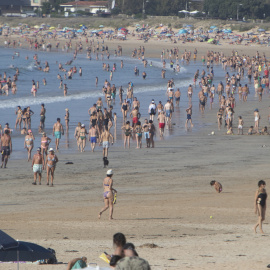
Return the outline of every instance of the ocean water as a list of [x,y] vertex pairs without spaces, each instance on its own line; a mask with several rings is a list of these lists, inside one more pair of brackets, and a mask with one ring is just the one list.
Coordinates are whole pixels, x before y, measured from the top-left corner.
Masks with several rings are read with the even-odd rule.
[[[18,92],[14,95],[10,92],[9,96],[0,95],[0,123],[4,126],[7,121],[13,129],[16,121],[15,109],[19,105],[23,108],[29,106],[35,113],[32,117],[32,131],[36,138],[35,147],[39,146],[41,136],[38,132],[40,107],[41,102],[45,104],[46,114],[45,130],[52,139],[51,147],[56,147],[52,135],[52,127],[59,116],[64,127],[65,108],[69,108],[70,116],[70,127],[69,134],[65,134],[60,141],[60,151],[64,153],[77,151],[76,141],[73,136],[75,128],[78,122],[84,123],[88,128],[89,124],[88,110],[101,96],[105,107],[106,102],[102,93],[102,87],[105,80],[109,80],[110,73],[102,70],[102,63],[110,64],[111,69],[115,62],[117,69],[110,84],[115,84],[117,91],[116,100],[113,111],[117,113],[118,119],[116,131],[116,144],[122,144],[122,136],[121,127],[123,123],[122,118],[121,107],[119,103],[118,89],[122,84],[124,91],[124,98],[129,81],[134,83],[134,94],[141,103],[141,119],[148,118],[148,107],[153,97],[157,104],[160,100],[164,105],[167,99],[166,95],[167,81],[173,77],[175,84],[175,88],[180,88],[182,94],[179,108],[175,108],[172,121],[172,129],[165,132],[165,139],[169,139],[173,135],[186,134],[185,127],[186,114],[185,110],[188,106],[187,89],[188,85],[193,83],[193,76],[198,68],[201,72],[204,67],[200,61],[186,65],[180,62],[181,69],[179,74],[170,69],[167,59],[166,74],[166,79],[161,79],[161,71],[163,67],[160,59],[147,59],[148,63],[152,62],[152,66],[145,68],[140,60],[127,57],[117,57],[111,56],[109,60],[90,60],[86,57],[86,53],[79,54],[70,67],[64,64],[73,58],[73,53],[51,52],[37,52],[40,63],[43,69],[47,60],[50,67],[50,73],[45,73],[37,69],[33,57],[36,52],[29,50],[0,48],[0,75],[5,72],[12,78],[15,73],[15,68],[19,68],[20,73],[17,83]],[[26,152],[23,148],[24,138],[19,131],[14,130],[12,135],[13,143],[12,159],[26,158]],[[194,127],[192,132],[196,132],[201,126],[201,116],[198,111],[198,102],[197,93],[201,89],[197,86],[194,90],[193,101],[193,118]],[[71,67],[76,66],[78,71],[82,67],[82,77],[75,73],[72,80],[64,79],[64,73],[57,70],[60,62],[67,71]],[[215,75],[214,82],[216,86],[221,79],[224,83],[225,74],[220,66],[214,66]],[[57,78],[57,74],[61,75],[68,88],[68,95],[64,98],[63,91],[59,87],[60,82]],[[31,94],[32,80],[39,81],[39,89],[35,98]],[[134,70],[135,65],[140,69],[140,76],[134,76]],[[147,74],[147,79],[143,80],[141,75],[144,70]],[[48,83],[45,87],[42,82],[44,77]],[[119,67],[122,59],[124,63],[124,68]],[[96,88],[95,77],[100,79]],[[218,99],[216,96],[214,103],[216,108]],[[90,150],[91,145],[87,144],[86,151]],[[20,53],[12,58],[15,51]],[[131,141],[131,147],[136,144]],[[155,138],[159,141],[159,135]],[[27,55],[29,59],[25,60]]]

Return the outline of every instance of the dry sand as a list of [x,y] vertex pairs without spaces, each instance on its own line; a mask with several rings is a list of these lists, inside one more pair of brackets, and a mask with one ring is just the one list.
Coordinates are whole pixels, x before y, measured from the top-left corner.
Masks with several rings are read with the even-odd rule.
[[[114,187],[119,191],[113,221],[109,221],[107,212],[98,220],[98,212],[103,207],[102,194],[102,181],[106,172],[102,167],[101,148],[95,153],[86,152],[82,154],[67,155],[57,154],[60,160],[57,166],[55,178],[55,188],[50,188],[45,185],[45,173],[41,186],[31,186],[33,177],[29,162],[25,160],[15,161],[11,159],[6,170],[1,169],[1,213],[0,228],[16,239],[34,242],[57,251],[57,259],[65,264],[74,257],[87,256],[88,262],[97,263],[101,266],[107,265],[97,257],[104,251],[112,252],[112,235],[117,232],[122,232],[136,245],[139,255],[148,260],[153,269],[263,269],[270,263],[267,248],[269,235],[253,234],[253,227],[257,219],[253,211],[254,195],[258,179],[265,179],[268,184],[269,167],[268,162],[270,144],[268,136],[225,136],[225,129],[218,131],[216,121],[216,107],[211,111],[207,110],[201,120],[205,125],[197,132],[189,132],[182,136],[176,136],[171,139],[157,142],[154,149],[135,149],[135,142],[131,142],[131,150],[125,150],[121,147],[111,147],[109,155],[110,166],[114,171]],[[236,115],[245,115],[245,126],[253,125],[253,109],[258,107],[262,116],[261,126],[267,125],[268,105],[268,98],[264,98],[263,103],[253,100],[246,104],[237,104]],[[122,43],[126,54],[139,45],[144,45],[148,53],[151,48],[158,58],[163,47],[170,48],[181,44],[158,43],[152,40],[145,44],[140,41],[113,42],[110,48]],[[197,46],[199,53],[205,53],[207,49],[231,51],[232,46],[218,46],[198,43],[196,44],[184,44],[185,48],[190,49]],[[66,264],[42,266],[21,264],[20,269],[66,269]],[[214,178],[222,183],[224,191],[218,195],[208,183]],[[236,50],[251,55],[255,55],[255,48],[235,45]],[[15,269],[15,264],[0,264],[0,269]],[[264,227],[266,234],[270,230],[267,216]],[[267,49],[260,47],[255,47],[263,53]],[[75,165],[66,165],[66,161],[72,161]],[[156,244],[157,248],[151,248],[150,244]],[[214,130],[215,136],[207,135]],[[184,114],[185,104],[180,110]]]

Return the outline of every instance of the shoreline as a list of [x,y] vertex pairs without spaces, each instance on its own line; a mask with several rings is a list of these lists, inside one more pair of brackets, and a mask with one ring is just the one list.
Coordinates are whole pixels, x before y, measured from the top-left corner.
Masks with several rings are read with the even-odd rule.
[[[94,155],[90,152],[69,154],[62,156],[56,169],[54,189],[44,185],[44,173],[41,187],[32,185],[32,172],[26,160],[15,162],[9,161],[7,170],[1,170],[1,185],[3,203],[1,209],[2,217],[0,224],[2,229],[16,239],[25,240],[55,249],[58,261],[66,263],[74,257],[87,256],[89,262],[98,263],[101,267],[106,265],[98,257],[103,251],[112,252],[112,235],[119,231],[126,234],[128,241],[134,242],[140,256],[148,261],[153,269],[253,269],[262,268],[269,264],[267,250],[267,237],[253,234],[252,227],[257,218],[253,213],[253,201],[258,179],[269,181],[268,149],[269,145],[269,136],[225,135],[225,129],[218,131],[216,125],[209,129],[208,123],[216,123],[216,106],[211,112],[207,107],[204,115],[202,128],[196,132],[189,132],[185,135],[172,137],[168,140],[157,142],[155,149],[125,150],[121,147],[112,147],[109,151],[110,167],[115,171],[114,186],[119,192],[113,221],[108,221],[108,212],[104,213],[101,220],[97,219],[99,209],[103,207],[102,196],[102,181],[107,170],[102,168],[102,160],[99,152]],[[261,126],[268,125],[268,97],[264,96],[263,101],[249,100],[247,104],[237,102],[236,115],[245,115],[245,127],[254,122],[253,107],[258,107],[262,116]],[[24,269],[65,269],[66,265],[54,265],[40,266],[24,264]],[[213,178],[222,183],[224,190],[221,194],[216,194],[209,184]],[[12,269],[14,265],[0,264],[0,269]],[[157,55],[162,46],[158,46],[153,53]],[[270,231],[267,221],[264,226],[266,232]],[[207,136],[212,130],[216,131],[214,136]],[[68,161],[73,161],[75,165],[64,165]],[[127,44],[127,51],[132,50],[132,45]],[[156,244],[158,248],[150,248],[149,244]],[[231,48],[225,48],[228,53]],[[139,43],[133,45],[137,48]]]

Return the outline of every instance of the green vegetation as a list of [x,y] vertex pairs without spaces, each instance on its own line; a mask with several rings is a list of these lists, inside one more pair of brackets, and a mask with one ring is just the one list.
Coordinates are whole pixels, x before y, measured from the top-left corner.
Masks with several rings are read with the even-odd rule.
[[270,13],[270,4],[269,0],[214,0],[216,1],[210,0],[204,0],[204,10],[209,17],[213,18],[228,19],[232,18],[233,19],[237,19],[237,12],[238,14],[238,19],[243,21],[243,18],[248,19],[267,19]]

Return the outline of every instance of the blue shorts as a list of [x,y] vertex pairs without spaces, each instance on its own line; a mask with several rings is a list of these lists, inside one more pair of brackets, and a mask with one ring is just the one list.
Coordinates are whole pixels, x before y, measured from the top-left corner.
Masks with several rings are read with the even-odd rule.
[[97,142],[96,137],[91,137],[90,141],[92,142],[90,143],[96,143]]
[[166,110],[166,117],[170,117],[170,112],[171,114],[170,110]]
[[55,138],[57,139],[61,139],[61,132],[59,131],[55,131]]
[[144,132],[144,135],[146,139],[149,139],[150,138],[149,133],[150,132]]
[[127,103],[131,104],[132,103],[132,99],[129,99],[128,97],[127,102]]

